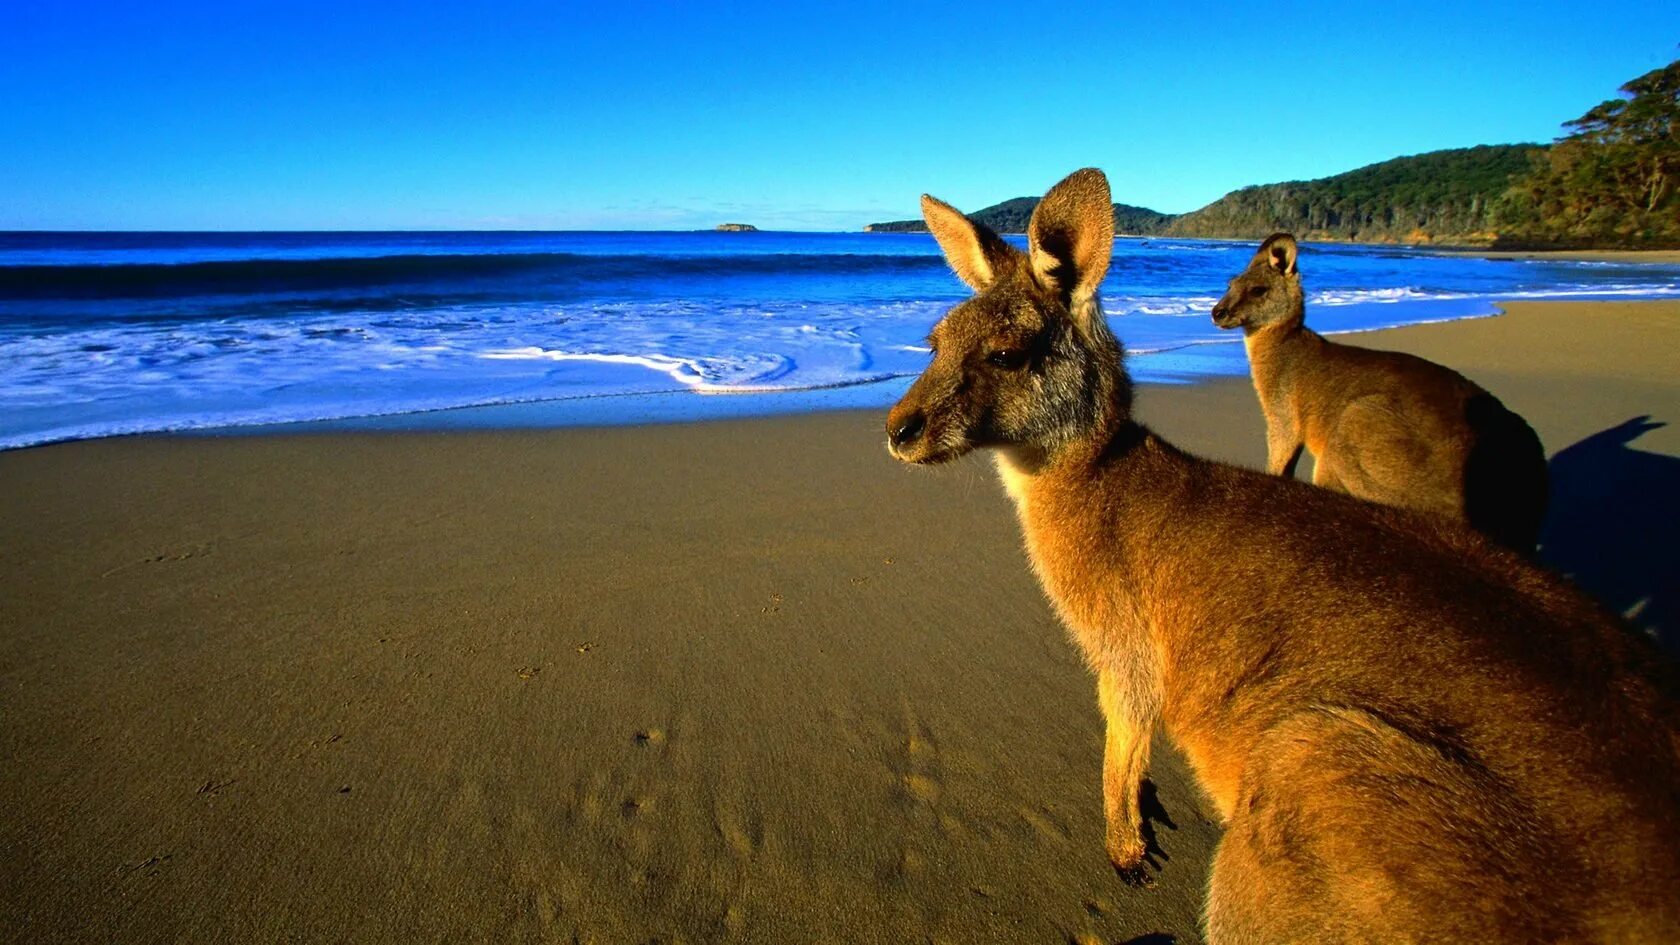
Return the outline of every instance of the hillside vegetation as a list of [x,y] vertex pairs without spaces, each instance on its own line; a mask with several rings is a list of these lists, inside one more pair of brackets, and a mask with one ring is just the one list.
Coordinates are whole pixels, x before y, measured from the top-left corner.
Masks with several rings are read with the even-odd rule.
[[1530,173],[1515,183],[1498,209],[1501,242],[1514,245],[1549,246],[1680,247],[1680,59],[1627,82],[1620,89],[1621,97],[1603,102],[1564,126],[1573,130],[1546,152],[1535,156]]
[[[1393,159],[1322,179],[1251,186],[1235,191],[1196,211],[1178,216],[1124,204],[1114,204],[1117,234],[1259,239],[1278,231],[1289,231],[1306,240],[1420,243],[1445,240],[1457,243],[1487,243],[1496,240],[1494,217],[1507,190],[1533,167],[1534,155],[1545,153],[1545,145],[1484,146],[1440,151]],[[1038,198],[1018,197],[980,210],[968,216],[1000,233],[1024,233]],[[870,232],[926,232],[923,220],[907,220],[869,225]]]
[[[1304,240],[1457,244],[1531,248],[1559,247],[1680,248],[1680,60],[1625,83],[1619,94],[1564,125],[1570,132],[1553,144],[1487,145],[1401,157],[1320,179],[1250,186],[1230,193],[1199,210],[1177,216],[1123,204],[1114,204],[1117,234],[1252,239],[1287,230]],[[1037,199],[1023,196],[978,211],[970,217],[1002,233],[1024,232]],[[922,220],[870,224],[869,231],[925,232]]]
[[1457,242],[1492,242],[1496,237],[1494,222],[1496,209],[1515,179],[1529,171],[1533,153],[1545,150],[1540,145],[1500,145],[1438,151],[1385,161],[1326,178],[1252,186],[1235,191],[1201,209],[1175,218],[1165,230],[1171,236],[1260,239],[1276,231],[1289,231],[1306,240],[1418,243],[1445,240]]

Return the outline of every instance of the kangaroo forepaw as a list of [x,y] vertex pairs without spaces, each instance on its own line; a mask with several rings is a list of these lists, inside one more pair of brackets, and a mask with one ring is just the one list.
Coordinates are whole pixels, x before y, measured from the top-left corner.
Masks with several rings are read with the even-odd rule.
[[1136,864],[1126,867],[1115,862],[1114,867],[1118,877],[1125,885],[1135,888],[1153,888],[1155,884],[1153,873],[1147,862],[1141,861]]
[[1119,842],[1112,840],[1108,843],[1108,851],[1111,862],[1119,878],[1129,886],[1141,888],[1153,887],[1154,883],[1151,865],[1148,859],[1146,846],[1140,838],[1134,838],[1127,841]]

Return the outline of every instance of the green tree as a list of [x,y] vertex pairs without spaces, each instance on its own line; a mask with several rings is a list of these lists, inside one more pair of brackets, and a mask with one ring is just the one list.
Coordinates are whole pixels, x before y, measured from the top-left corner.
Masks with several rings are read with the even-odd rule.
[[1532,171],[1506,194],[1499,212],[1502,242],[1534,244],[1643,246],[1680,246],[1680,59],[1625,83],[1620,90],[1622,97],[1605,101],[1563,126],[1572,130],[1544,153],[1536,155]]

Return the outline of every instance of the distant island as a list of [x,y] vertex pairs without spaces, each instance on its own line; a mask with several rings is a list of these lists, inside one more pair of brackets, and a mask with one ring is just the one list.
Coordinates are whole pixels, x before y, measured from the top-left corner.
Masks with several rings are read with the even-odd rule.
[[757,232],[757,227],[749,224],[741,223],[723,223],[718,225],[714,229],[718,232]]
[[[1620,95],[1563,124],[1571,132],[1553,144],[1485,145],[1399,157],[1324,178],[1249,186],[1232,192],[1193,212],[1176,215],[1115,203],[1115,230],[1120,235],[1255,239],[1286,230],[1305,240],[1473,246],[1518,249],[1581,248],[1680,249],[1680,63],[1680,59],[1622,85]],[[999,233],[1023,233],[1037,200],[1022,196],[979,210],[969,216]],[[866,232],[924,232],[927,226],[919,219],[868,224]]]

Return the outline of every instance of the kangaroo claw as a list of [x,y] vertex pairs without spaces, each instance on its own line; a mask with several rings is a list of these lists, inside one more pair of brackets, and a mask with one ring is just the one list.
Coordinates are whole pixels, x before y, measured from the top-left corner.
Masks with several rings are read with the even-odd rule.
[[1141,860],[1133,864],[1129,865],[1114,864],[1115,871],[1119,879],[1128,886],[1134,888],[1153,888],[1155,884],[1154,876],[1146,861]]

